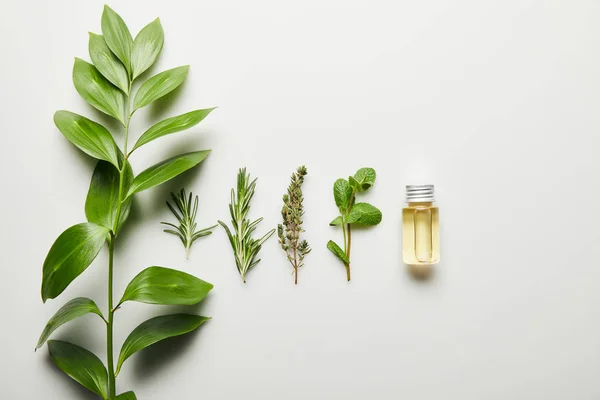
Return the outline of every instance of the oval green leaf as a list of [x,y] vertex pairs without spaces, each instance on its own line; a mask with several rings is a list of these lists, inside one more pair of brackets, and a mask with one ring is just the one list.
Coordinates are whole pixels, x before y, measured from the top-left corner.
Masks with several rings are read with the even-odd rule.
[[103,36],[91,33],[89,35],[89,51],[90,57],[94,65],[107,80],[127,94],[129,93],[129,80],[127,71],[122,63],[114,54],[107,45]]
[[164,34],[162,26],[159,19],[157,18],[141,30],[137,35],[133,43],[133,47],[131,57],[133,81],[135,79],[145,71],[152,65],[153,65],[161,51],[164,43]]
[[55,124],[61,133],[73,144],[81,150],[92,157],[110,162],[118,168],[119,165],[118,156],[120,150],[109,131],[103,126],[80,115],[67,111],[62,110],[55,112],[54,119]]
[[46,341],[54,331],[64,324],[74,319],[87,314],[90,313],[96,314],[103,318],[102,314],[95,302],[90,299],[82,297],[79,297],[71,300],[61,307],[48,322],[41,335],[36,346],[36,350],[42,347]]
[[108,46],[111,50],[123,64],[128,72],[131,73],[131,63],[130,59],[131,55],[131,51],[133,44],[133,39],[129,30],[122,18],[113,10],[109,6],[105,5],[101,21],[101,26],[103,35]]
[[135,301],[150,304],[173,305],[193,305],[199,303],[208,293],[213,287],[213,285],[194,276],[177,270],[162,267],[154,266],[146,269],[141,272],[129,283],[119,304],[129,301]]
[[81,347],[65,341],[49,340],[48,345],[50,356],[54,363],[66,374],[86,388],[102,397],[104,399],[108,399],[108,375],[106,369],[100,359],[92,353]]
[[346,215],[350,206],[352,199],[352,195],[353,191],[348,181],[344,179],[338,179],[334,184],[334,196],[335,202],[343,216]]
[[42,298],[44,302],[48,299],[54,298],[61,294],[67,286],[89,266],[98,254],[109,232],[108,228],[92,223],[82,223],[70,227],[59,236],[52,246],[44,262],[43,268],[42,289]]
[[382,219],[382,214],[380,210],[368,203],[357,203],[352,207],[351,211],[346,219],[346,223],[352,223],[362,225],[371,226],[376,225],[380,223]]
[[159,122],[147,130],[137,141],[132,150],[132,151],[143,145],[160,137],[188,129],[196,125],[212,112],[216,107],[213,108],[197,110],[173,117],[167,119]]
[[342,225],[343,221],[342,217],[340,216],[337,217],[328,224],[331,226],[338,226]]
[[[115,226],[115,221],[119,197],[119,190],[120,172],[112,165],[103,161],[99,161],[94,171],[88,192],[85,205],[85,213],[88,221],[105,227],[112,230]],[[126,194],[133,180],[133,174],[130,163],[126,160],[123,188],[123,193]],[[121,209],[120,220],[117,228],[117,232],[127,219],[131,208],[131,198],[122,203]]]
[[116,400],[137,400],[136,396],[133,391],[131,391],[118,395],[116,398]]
[[108,81],[98,70],[95,66],[76,57],[73,70],[73,80],[75,88],[85,101],[100,111],[115,118],[124,125],[125,106],[125,102],[123,93]]
[[349,264],[349,260],[345,253],[340,247],[338,244],[330,240],[327,244],[327,248],[337,257],[343,262],[346,264]]
[[119,373],[123,363],[131,356],[137,352],[151,345],[168,338],[185,334],[194,330],[210,318],[201,316],[185,314],[175,314],[156,317],[144,322],[134,329],[125,341],[121,350],[117,367],[116,374]]
[[135,177],[126,197],[129,197],[134,194],[160,184],[171,179],[198,164],[206,158],[211,150],[204,150],[180,155],[168,159],[145,170]]
[[376,179],[376,171],[372,168],[361,168],[356,173],[353,178],[356,182],[357,186],[356,187],[357,191],[363,192],[370,188],[374,183]]
[[188,73],[189,66],[181,66],[160,73],[150,78],[144,83],[141,86],[135,95],[133,110],[134,111],[147,105],[176,89],[185,79]]

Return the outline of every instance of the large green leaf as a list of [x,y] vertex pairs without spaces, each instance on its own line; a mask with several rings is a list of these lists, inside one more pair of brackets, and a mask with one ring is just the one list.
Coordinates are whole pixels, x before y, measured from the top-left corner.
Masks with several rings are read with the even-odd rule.
[[103,36],[89,32],[89,51],[90,57],[95,66],[105,78],[120,89],[127,94],[129,93],[129,79],[127,71],[121,62],[109,48]]
[[177,270],[162,267],[154,266],[146,269],[141,272],[129,283],[119,304],[129,301],[136,301],[151,304],[174,305],[193,305],[199,303],[208,293],[213,287],[213,285],[194,276]]
[[78,317],[91,313],[96,314],[103,318],[102,314],[95,302],[90,299],[82,297],[78,297],[68,302],[60,308],[48,322],[41,335],[36,346],[36,350],[42,347],[51,334],[62,325]]
[[143,84],[141,86],[135,95],[134,102],[133,111],[143,107],[149,104],[177,88],[185,79],[188,73],[189,66],[183,66],[164,71],[150,78]]
[[338,244],[330,240],[327,244],[327,248],[343,262],[346,264],[349,264],[349,260],[345,253],[340,247]]
[[137,141],[132,150],[132,151],[145,144],[160,137],[188,129],[196,125],[200,122],[217,107],[212,108],[197,110],[173,117],[167,119],[159,122],[147,130]]
[[137,400],[136,396],[133,391],[130,391],[116,396],[115,400]]
[[123,93],[116,87],[109,82],[98,70],[95,66],[76,57],[73,70],[73,79],[74,85],[79,94],[91,105],[100,111],[108,115],[113,117],[124,124],[125,108],[125,102]]
[[133,40],[130,32],[124,21],[116,12],[106,5],[105,5],[101,21],[101,28],[107,45],[123,64],[128,72],[131,74],[131,53],[133,45]]
[[[119,200],[119,187],[120,175],[118,170],[110,164],[99,160],[94,171],[88,192],[85,205],[85,213],[88,221],[105,227],[112,230],[114,228],[117,208]],[[127,193],[133,180],[133,173],[129,162],[125,160],[125,170],[123,186],[123,196]],[[131,206],[131,197],[122,203],[119,226],[117,228],[117,232],[126,220],[129,214]]]
[[356,183],[356,191],[363,192],[370,188],[374,183],[376,179],[376,171],[372,168],[360,168],[357,172],[352,179],[354,179]]
[[116,373],[118,374],[124,362],[131,356],[137,352],[151,345],[168,338],[185,334],[191,332],[210,318],[201,316],[185,314],[175,314],[156,317],[144,322],[134,329],[125,341],[121,350],[118,362]]
[[52,246],[44,262],[43,268],[42,289],[42,298],[44,302],[48,299],[54,298],[61,294],[67,286],[89,266],[95,258],[100,250],[109,232],[108,228],[92,223],[82,223],[70,227],[59,236]]
[[352,195],[353,191],[348,181],[344,179],[338,179],[334,184],[334,196],[335,202],[343,216],[347,213],[351,203],[352,199]]
[[66,374],[86,388],[102,397],[104,399],[108,399],[108,375],[106,369],[100,359],[92,353],[85,349],[74,344],[65,341],[51,340],[48,343],[48,347],[51,358],[56,365]]
[[77,147],[89,155],[98,159],[108,161],[118,168],[119,164],[118,157],[119,149],[112,136],[108,130],[101,125],[82,116],[68,111],[61,110],[56,112],[54,116],[54,120],[55,124],[61,133],[72,143]]
[[184,154],[173,157],[159,163],[145,170],[135,177],[127,195],[128,197],[136,193],[150,188],[171,179],[185,171],[195,166],[205,159],[211,150],[203,150]]
[[376,225],[380,223],[382,219],[382,214],[380,210],[368,203],[356,203],[352,208],[346,220],[347,223],[351,223],[370,226]]
[[133,47],[131,56],[132,72],[133,77],[132,80],[136,78],[149,68],[156,60],[163,47],[164,39],[164,34],[162,26],[159,19],[157,18],[141,30],[137,35],[133,43]]

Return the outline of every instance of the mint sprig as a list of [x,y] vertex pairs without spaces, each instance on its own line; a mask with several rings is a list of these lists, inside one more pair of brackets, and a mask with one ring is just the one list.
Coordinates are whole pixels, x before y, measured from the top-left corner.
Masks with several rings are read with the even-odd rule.
[[364,202],[356,203],[356,195],[366,191],[372,187],[376,179],[376,171],[372,168],[360,168],[354,176],[350,176],[347,180],[343,179],[339,179],[334,183],[333,192],[336,205],[340,211],[340,215],[330,222],[330,226],[341,226],[344,234],[344,245],[343,249],[336,243],[330,240],[327,244],[327,248],[337,257],[342,261],[346,269],[347,277],[348,282],[351,278],[350,267],[351,239],[351,225],[373,226],[379,224],[382,219],[382,214],[380,210],[368,203]]

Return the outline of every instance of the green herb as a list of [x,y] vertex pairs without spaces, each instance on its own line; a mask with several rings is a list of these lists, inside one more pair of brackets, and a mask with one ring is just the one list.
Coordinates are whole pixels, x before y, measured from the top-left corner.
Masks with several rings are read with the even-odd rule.
[[[179,155],[158,163],[135,176],[128,160],[135,149],[165,135],[188,129],[201,121],[213,109],[199,110],[159,122],[143,134],[128,153],[129,123],[136,110],[153,102],[178,87],[187,76],[188,66],[165,71],[145,81],[133,96],[132,83],[154,63],[164,45],[163,30],[158,19],[145,26],[134,39],[120,16],[106,5],[102,18],[102,35],[89,34],[89,53],[93,64],[76,58],[73,70],[73,82],[78,93],[92,106],[120,122],[124,131],[123,149],[119,148],[109,130],[96,122],[72,112],[58,111],[53,118],[57,128],[73,144],[87,154],[99,160],[93,174],[85,205],[86,222],[69,227],[54,242],[44,262],[41,293],[43,302],[57,297],[82,273],[88,268],[106,243],[108,247],[108,304],[104,315],[92,299],[80,297],[67,302],[48,322],[37,344],[37,350],[47,341],[51,359],[67,375],[103,399],[114,400],[131,400],[136,398],[132,391],[116,395],[116,377],[128,357],[161,340],[189,332],[208,319],[197,315],[177,314],[155,317],[139,325],[126,339],[115,367],[113,345],[113,333],[116,311],[128,301],[153,304],[182,305],[198,304],[214,286],[188,274],[164,267],[149,267],[138,274],[129,284],[121,300],[114,306],[113,289],[114,254],[118,235],[129,214],[134,195],[171,179],[202,162],[211,150],[197,151]],[[55,330],[72,320],[85,314],[96,314],[106,326],[107,366],[91,352],[73,343],[48,339]]]
[[237,177],[237,192],[233,188],[231,191],[231,200],[229,206],[232,226],[231,230],[223,221],[217,221],[225,229],[232,247],[237,268],[245,284],[247,272],[258,264],[261,260],[256,258],[263,244],[275,231],[274,229],[270,231],[261,238],[257,240],[251,237],[258,225],[263,219],[262,217],[252,222],[247,219],[247,215],[250,209],[250,202],[254,194],[257,179],[250,181],[250,175],[246,173],[246,169],[244,168],[239,170]]
[[344,263],[346,269],[348,282],[351,278],[350,269],[351,237],[352,232],[351,227],[354,224],[366,226],[373,226],[379,224],[382,219],[382,214],[380,210],[368,203],[355,203],[356,194],[364,192],[370,188],[374,183],[376,178],[376,173],[374,169],[370,168],[360,168],[354,176],[350,176],[348,180],[342,179],[338,179],[334,184],[333,190],[335,202],[339,210],[341,215],[335,218],[330,224],[332,226],[341,226],[344,234],[344,249],[334,242],[330,240],[327,244],[327,248]]
[[190,248],[194,241],[200,238],[211,234],[216,225],[196,231],[197,224],[195,223],[198,207],[198,196],[193,197],[191,191],[188,197],[183,187],[178,194],[170,193],[175,207],[169,201],[165,202],[170,210],[179,222],[179,226],[168,222],[160,222],[175,229],[165,229],[164,232],[176,235],[182,242],[186,250],[186,259],[189,259]]
[[302,187],[307,171],[306,166],[300,166],[291,178],[291,182],[283,199],[284,204],[281,212],[283,220],[283,224],[278,224],[278,230],[279,242],[293,268],[295,279],[295,284],[298,284],[298,269],[304,265],[303,261],[305,257],[311,250],[306,240],[300,240],[300,234],[305,231],[302,228],[304,211]]

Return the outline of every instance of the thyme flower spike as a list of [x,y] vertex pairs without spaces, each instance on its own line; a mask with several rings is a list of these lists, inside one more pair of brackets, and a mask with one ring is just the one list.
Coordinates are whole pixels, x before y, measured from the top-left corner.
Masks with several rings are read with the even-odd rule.
[[307,170],[305,166],[300,166],[297,170],[291,177],[291,182],[286,193],[283,197],[284,204],[281,212],[283,220],[283,224],[278,224],[278,230],[279,242],[288,260],[292,266],[295,277],[295,284],[298,284],[298,269],[304,265],[304,257],[312,250],[306,240],[300,240],[300,234],[305,230],[301,228],[303,222],[302,218],[304,214],[302,186]]

